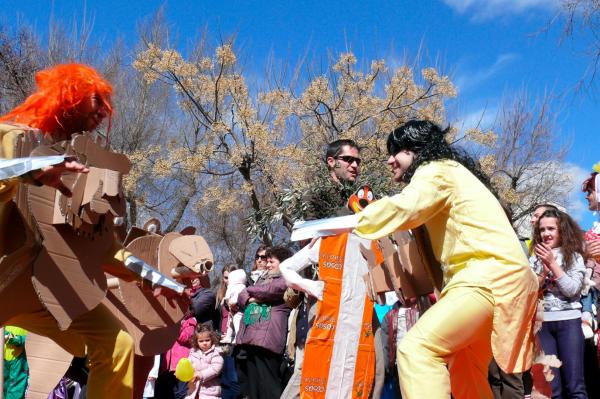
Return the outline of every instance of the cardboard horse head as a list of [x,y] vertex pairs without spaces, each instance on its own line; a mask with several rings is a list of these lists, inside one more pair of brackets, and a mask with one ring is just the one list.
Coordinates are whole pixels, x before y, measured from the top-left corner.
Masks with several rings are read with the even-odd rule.
[[[180,296],[170,300],[162,296],[156,297],[148,290],[143,288],[139,282],[118,281],[118,285],[111,287],[105,302],[124,324],[134,339],[136,354],[146,356],[158,354],[169,350],[179,333],[179,322],[188,310],[189,302]],[[150,265],[157,265],[157,269],[166,276],[176,279],[191,286],[189,279],[198,275],[205,274],[211,270],[214,262],[212,253],[203,237],[196,235],[186,235],[175,232],[166,233],[164,236],[134,227],[129,231],[126,241],[126,249]],[[183,232],[195,232],[187,228]],[[147,224],[149,226],[156,223]]]

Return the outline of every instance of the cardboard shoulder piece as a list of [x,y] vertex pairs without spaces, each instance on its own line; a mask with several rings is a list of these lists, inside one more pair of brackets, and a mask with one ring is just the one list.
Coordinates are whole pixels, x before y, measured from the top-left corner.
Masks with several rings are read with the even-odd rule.
[[369,272],[365,279],[370,291],[369,296],[382,301],[382,294],[388,291],[395,291],[400,298],[416,298],[434,292],[439,295],[442,288],[442,270],[433,255],[426,230],[421,228],[411,231],[398,231],[387,237],[377,240],[385,261],[381,264],[374,262],[375,256],[369,248],[360,248],[363,254],[369,263]]
[[27,355],[27,360],[30,372],[29,385],[26,397],[29,399],[47,399],[49,394],[56,386],[68,369],[71,363],[73,356],[50,339],[33,333],[27,333],[25,348]]

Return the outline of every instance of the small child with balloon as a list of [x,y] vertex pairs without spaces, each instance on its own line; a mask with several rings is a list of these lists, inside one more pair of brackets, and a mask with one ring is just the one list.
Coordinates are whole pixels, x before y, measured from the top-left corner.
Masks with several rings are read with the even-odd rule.
[[187,359],[182,359],[177,366],[176,374],[177,378],[183,381],[188,381],[188,394],[185,399],[214,399],[221,398],[221,393],[220,380],[219,376],[223,367],[223,358],[220,350],[216,345],[219,341],[218,336],[210,325],[200,324],[196,328],[195,333],[191,340],[192,349]]

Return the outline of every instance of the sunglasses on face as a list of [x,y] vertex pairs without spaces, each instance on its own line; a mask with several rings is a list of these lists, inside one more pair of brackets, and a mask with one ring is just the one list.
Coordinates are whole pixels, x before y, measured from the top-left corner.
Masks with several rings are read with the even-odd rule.
[[267,256],[265,255],[256,255],[255,260],[266,260],[267,258]]
[[343,155],[335,157],[335,159],[344,161],[346,163],[349,165],[350,165],[355,162],[357,166],[360,166],[362,160],[359,158],[347,155]]

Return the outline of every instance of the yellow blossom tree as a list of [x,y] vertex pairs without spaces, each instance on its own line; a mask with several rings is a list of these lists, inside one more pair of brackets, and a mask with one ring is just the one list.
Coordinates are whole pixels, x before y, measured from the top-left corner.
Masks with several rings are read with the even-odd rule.
[[[434,68],[423,69],[420,77],[415,79],[412,69],[404,66],[389,72],[383,60],[373,61],[367,72],[356,69],[356,57],[350,53],[342,54],[324,75],[311,77],[304,88],[294,89],[282,85],[252,96],[241,71],[231,43],[220,45],[208,56],[205,51],[198,51],[186,59],[178,52],[149,43],[146,49],[138,54],[134,66],[149,83],[163,84],[172,87],[177,98],[182,121],[166,147],[146,149],[142,152],[132,154],[136,160],[134,177],[150,169],[163,190],[152,197],[154,202],[167,204],[171,216],[167,231],[176,227],[185,213],[209,209],[222,215],[247,213],[251,231],[263,242],[271,243],[282,226],[289,229],[296,216],[285,198],[290,196],[290,190],[299,193],[311,183],[307,176],[322,162],[322,153],[327,142],[340,138],[352,138],[362,146],[366,163],[364,173],[380,179],[386,175],[382,161],[387,133],[402,122],[412,118],[422,118],[442,122],[444,118],[444,98],[456,96],[455,88],[446,76],[440,76]],[[178,198],[170,200],[164,198],[167,192],[176,192]]]

